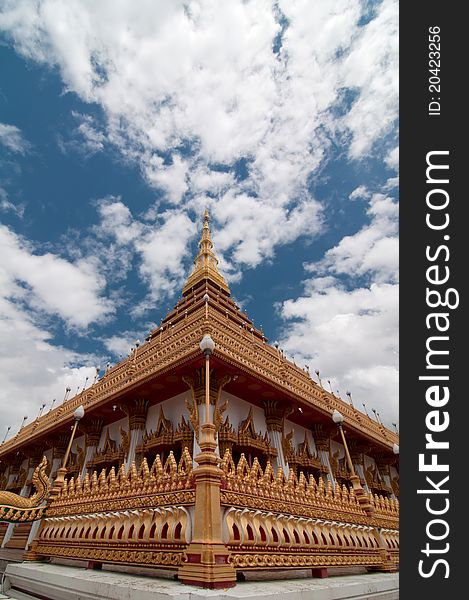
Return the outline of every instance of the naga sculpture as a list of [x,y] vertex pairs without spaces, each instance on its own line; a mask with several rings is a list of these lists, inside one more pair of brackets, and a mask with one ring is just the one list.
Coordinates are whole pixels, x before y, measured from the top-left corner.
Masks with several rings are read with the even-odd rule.
[[48,464],[46,457],[43,457],[42,461],[35,470],[32,479],[36,491],[31,497],[23,497],[18,494],[6,491],[0,491],[0,521],[15,522],[30,522],[41,518],[45,510],[45,506],[41,506],[49,493],[50,485],[49,479],[45,472]]

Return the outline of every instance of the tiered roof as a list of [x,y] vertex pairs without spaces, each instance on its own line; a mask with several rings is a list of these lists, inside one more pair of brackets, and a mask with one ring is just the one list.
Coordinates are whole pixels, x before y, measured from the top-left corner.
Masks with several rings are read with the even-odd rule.
[[15,436],[0,446],[0,457],[12,455],[22,446],[43,443],[45,437],[68,430],[75,409],[82,404],[88,416],[102,416],[107,414],[109,420],[114,419],[111,406],[123,398],[139,396],[164,399],[164,394],[179,393],[185,389],[180,376],[187,370],[203,364],[199,343],[203,335],[209,331],[216,344],[213,359],[214,364],[229,373],[238,375],[225,390],[261,405],[264,399],[274,398],[298,409],[301,414],[293,414],[290,418],[299,422],[320,422],[330,424],[334,408],[343,413],[348,431],[353,435],[373,445],[380,451],[390,451],[399,440],[395,433],[343,401],[312,380],[308,372],[286,359],[279,349],[269,345],[265,336],[231,298],[229,286],[219,271],[210,232],[208,211],[205,211],[199,251],[194,261],[194,268],[184,285],[182,297],[157,328],[150,333],[145,343],[133,350],[128,357],[106,372],[104,376],[87,389],[26,426]]

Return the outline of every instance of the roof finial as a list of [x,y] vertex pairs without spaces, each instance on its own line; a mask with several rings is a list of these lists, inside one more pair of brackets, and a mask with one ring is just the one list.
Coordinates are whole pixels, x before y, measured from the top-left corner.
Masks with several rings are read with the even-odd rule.
[[216,286],[220,288],[228,294],[230,294],[229,288],[225,280],[217,268],[218,260],[213,251],[213,243],[211,239],[211,235],[209,223],[210,219],[208,209],[205,208],[203,218],[203,227],[201,239],[199,243],[199,251],[194,261],[194,267],[193,271],[187,280],[183,290],[183,295],[187,293],[194,286],[204,280],[207,287],[207,280],[211,280]]

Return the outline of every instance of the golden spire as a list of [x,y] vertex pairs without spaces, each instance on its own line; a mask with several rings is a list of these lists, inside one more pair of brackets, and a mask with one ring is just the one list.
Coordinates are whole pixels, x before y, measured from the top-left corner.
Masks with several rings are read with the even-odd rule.
[[202,281],[210,280],[216,286],[220,288],[229,295],[230,291],[228,285],[218,269],[218,260],[213,251],[213,244],[211,237],[209,223],[209,214],[206,208],[204,212],[204,217],[202,235],[199,245],[199,251],[194,261],[194,268],[183,289],[183,294],[187,293],[194,287]]

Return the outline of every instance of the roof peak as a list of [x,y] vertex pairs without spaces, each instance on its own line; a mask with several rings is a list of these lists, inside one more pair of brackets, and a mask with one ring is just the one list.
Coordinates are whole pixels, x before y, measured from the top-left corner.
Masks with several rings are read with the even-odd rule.
[[213,244],[209,224],[210,220],[208,208],[205,208],[203,216],[203,224],[202,235],[199,244],[199,251],[194,261],[194,268],[187,280],[182,290],[183,296],[202,281],[206,283],[209,280],[227,294],[230,295],[230,290],[226,281],[218,269],[218,260],[213,251]]

